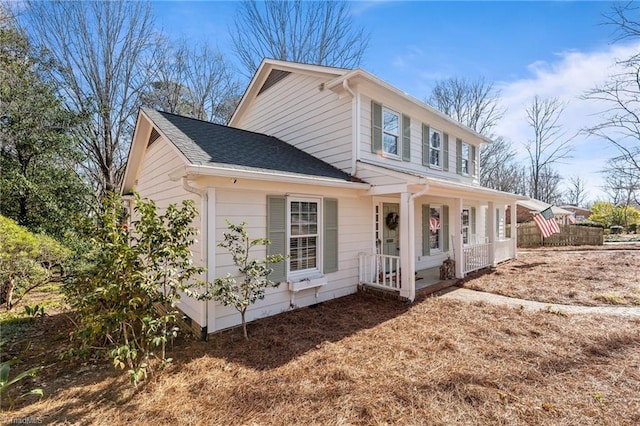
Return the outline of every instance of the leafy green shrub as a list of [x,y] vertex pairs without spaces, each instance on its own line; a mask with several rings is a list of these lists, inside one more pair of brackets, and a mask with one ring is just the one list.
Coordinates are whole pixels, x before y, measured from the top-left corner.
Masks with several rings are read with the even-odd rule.
[[279,283],[272,282],[268,278],[272,271],[267,265],[284,261],[283,255],[270,255],[263,259],[250,259],[250,249],[257,246],[270,244],[269,240],[262,238],[251,240],[248,235],[245,222],[235,225],[227,220],[229,232],[224,233],[224,241],[217,245],[226,249],[232,256],[234,263],[238,267],[240,275],[243,279],[240,283],[230,274],[222,278],[218,278],[214,280],[213,298],[226,306],[232,306],[240,312],[244,338],[248,339],[245,316],[248,306],[265,297],[266,287],[277,287]]
[[45,310],[45,306],[36,304],[36,305],[32,306],[28,305],[24,307],[24,310],[26,315],[34,318],[43,317],[46,315]]
[[633,223],[629,225],[628,228],[629,233],[636,233],[637,231],[638,224],[637,223]]
[[[22,380],[28,377],[34,377],[43,367],[35,367],[22,372],[11,378],[9,377],[12,366],[21,362],[20,360],[16,359],[11,360],[0,363],[0,396],[5,396],[10,387]],[[29,391],[19,396],[18,398],[22,398],[31,395],[37,395],[42,397],[43,393],[42,389],[37,388]],[[9,398],[10,408],[13,404],[13,400]],[[0,342],[0,347],[4,346],[5,342],[5,341]]]
[[615,226],[610,226],[610,233],[613,234],[622,234],[624,229],[623,227],[618,225],[613,225]]
[[[202,299],[209,297],[206,286],[195,278],[205,269],[192,265],[190,247],[194,241],[197,229],[190,225],[197,213],[192,201],[184,201],[180,209],[172,203],[161,216],[152,201],[144,201],[136,194],[134,213],[138,219],[131,222],[131,230],[127,224],[128,216],[122,205],[121,196],[107,196],[93,232],[93,248],[87,256],[87,263],[91,265],[64,285],[71,306],[77,310],[80,323],[75,337],[79,344],[79,355],[97,354],[111,357],[115,366],[122,369],[127,368],[132,381],[135,385],[152,371],[150,362],[155,358],[163,365],[171,360],[166,357],[166,343],[177,335],[178,331],[175,321],[178,312],[176,308],[182,293]],[[196,292],[204,287],[202,294]]]
[[[54,267],[62,265],[69,256],[69,250],[53,239],[44,235],[33,234],[24,227],[19,225],[13,220],[0,215],[0,304],[4,304],[8,311],[28,292],[50,281]],[[14,296],[19,298],[14,301]]]

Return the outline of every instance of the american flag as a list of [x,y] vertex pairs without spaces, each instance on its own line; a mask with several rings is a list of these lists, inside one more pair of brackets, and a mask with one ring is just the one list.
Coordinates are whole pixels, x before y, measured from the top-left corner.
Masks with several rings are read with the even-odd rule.
[[534,214],[533,218],[540,230],[544,238],[547,238],[555,233],[559,233],[560,231],[559,227],[553,216],[553,212],[551,211],[551,207],[550,207],[539,213]]
[[440,221],[436,218],[432,217],[431,219],[430,217],[430,231],[434,233],[436,233],[440,227]]
[[568,221],[572,224],[575,224],[576,222],[576,218],[575,213],[572,214],[567,216]]

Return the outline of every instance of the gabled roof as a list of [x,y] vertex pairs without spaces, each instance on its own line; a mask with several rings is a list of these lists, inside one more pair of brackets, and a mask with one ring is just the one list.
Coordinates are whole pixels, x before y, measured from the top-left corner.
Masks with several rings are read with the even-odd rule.
[[223,166],[227,168],[249,171],[272,171],[334,179],[349,182],[362,182],[357,179],[327,163],[277,138],[261,134],[164,112],[143,108],[142,112],[149,118],[158,132],[168,138],[192,165],[203,166]]
[[350,69],[300,63],[264,58],[260,64],[247,88],[244,93],[237,107],[229,121],[230,126],[236,123],[256,97],[271,86],[293,72],[325,77],[329,80],[348,73]]
[[[261,63],[248,86],[241,100],[229,121],[229,125],[241,125],[242,118],[255,99],[263,92],[292,73],[298,73],[317,76],[327,79],[322,88],[340,93],[344,91],[344,83],[349,87],[349,82],[365,81],[372,85],[385,91],[389,96],[398,97],[423,110],[445,122],[455,126],[477,139],[480,143],[492,143],[491,139],[462,124],[431,106],[404,92],[383,80],[361,68],[352,69],[340,68],[318,65],[305,64],[265,58]],[[385,99],[378,99],[379,102]]]

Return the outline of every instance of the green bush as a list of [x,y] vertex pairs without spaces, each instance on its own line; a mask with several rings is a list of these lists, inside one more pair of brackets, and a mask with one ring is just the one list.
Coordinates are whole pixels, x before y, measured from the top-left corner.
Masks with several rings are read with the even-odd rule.
[[609,228],[611,234],[622,234],[624,229],[623,227],[618,225],[614,225]]
[[[201,299],[209,297],[206,286],[195,278],[205,269],[192,265],[190,247],[194,241],[197,229],[190,225],[197,213],[192,201],[183,201],[181,208],[171,204],[162,215],[158,213],[156,206],[152,201],[144,201],[136,194],[135,215],[138,219],[131,222],[131,228],[127,225],[128,217],[119,195],[107,196],[93,232],[92,249],[87,255],[87,264],[92,265],[65,283],[65,291],[72,306],[78,312],[79,328],[74,337],[80,345],[76,354],[83,355],[96,354],[110,357],[116,367],[127,370],[133,383],[137,384],[151,372],[151,360],[156,359],[163,365],[171,360],[166,357],[166,342],[177,336],[178,330],[175,321],[181,292]],[[203,294],[195,293],[204,286]]]
[[628,230],[629,233],[636,233],[637,231],[638,224],[637,223],[633,223],[629,225]]
[[49,282],[54,267],[63,265],[69,256],[69,250],[53,239],[44,235],[33,234],[24,227],[19,225],[13,220],[0,215],[0,304],[4,304],[9,311],[27,292]]

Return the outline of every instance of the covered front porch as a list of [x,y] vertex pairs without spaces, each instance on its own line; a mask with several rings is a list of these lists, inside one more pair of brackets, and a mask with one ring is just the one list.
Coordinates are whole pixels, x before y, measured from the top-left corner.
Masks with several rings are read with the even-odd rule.
[[516,229],[515,206],[518,196],[488,189],[434,179],[424,179],[423,183],[374,186],[370,191],[374,220],[372,252],[359,254],[359,281],[361,285],[380,288],[397,293],[400,298],[415,300],[416,291],[423,287],[440,281],[440,266],[447,260],[453,260],[454,264],[451,274],[442,278],[462,278],[469,273],[515,257],[516,253]]

